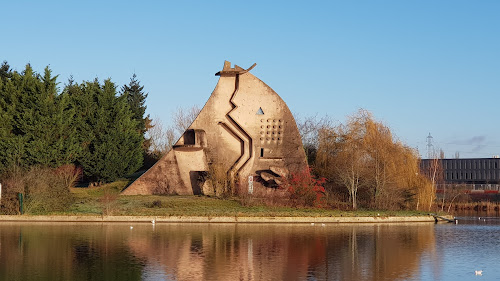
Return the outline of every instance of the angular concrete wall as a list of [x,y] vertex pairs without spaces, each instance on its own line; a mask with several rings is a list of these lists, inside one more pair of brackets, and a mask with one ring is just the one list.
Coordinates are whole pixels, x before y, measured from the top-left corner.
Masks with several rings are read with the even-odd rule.
[[268,86],[246,70],[236,66],[232,68],[230,62],[225,62],[223,70],[217,73],[220,78],[218,84],[207,102],[195,120],[173,148],[150,169],[121,193],[126,195],[143,194],[180,194],[184,195],[204,193],[202,178],[209,169],[209,165],[219,164],[226,168],[228,175],[238,178],[239,192],[248,192],[248,176],[253,176],[254,195],[263,196],[275,192],[275,188],[289,173],[308,168],[301,140],[294,118],[283,100]]

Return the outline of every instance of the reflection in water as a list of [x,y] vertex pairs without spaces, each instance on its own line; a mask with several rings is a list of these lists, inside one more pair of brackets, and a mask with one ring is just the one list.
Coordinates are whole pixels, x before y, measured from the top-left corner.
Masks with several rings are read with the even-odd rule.
[[422,254],[431,255],[435,248],[434,224],[393,224],[347,225],[330,224],[325,226],[304,224],[287,225],[277,224],[137,224],[131,229],[129,224],[74,224],[0,223],[0,280],[224,280],[388,280],[417,278]]
[[54,224],[0,223],[0,242],[2,246],[0,250],[0,280],[140,280],[141,266],[132,266],[140,264],[126,248],[120,246],[121,242],[129,235],[111,227],[83,224]]

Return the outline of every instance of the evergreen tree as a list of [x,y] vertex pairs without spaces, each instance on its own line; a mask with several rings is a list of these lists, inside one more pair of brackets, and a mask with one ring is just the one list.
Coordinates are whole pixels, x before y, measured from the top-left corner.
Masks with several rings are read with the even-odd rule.
[[149,148],[150,144],[150,140],[145,138],[146,131],[152,127],[151,122],[150,116],[145,114],[146,108],[145,101],[148,95],[147,93],[144,93],[144,86],[140,86],[140,81],[137,80],[136,74],[133,74],[128,85],[123,85],[121,89],[121,96],[125,99],[129,106],[133,114],[133,119],[137,121],[137,125],[136,128],[144,138],[143,146],[146,153]]
[[24,155],[23,166],[29,166],[38,164],[55,167],[65,164],[71,163],[75,158],[75,144],[70,134],[70,123],[72,112],[66,110],[66,104],[67,100],[63,96],[59,96],[57,91],[57,76],[52,76],[51,70],[46,66],[43,77],[32,71],[31,65],[27,65],[25,70],[22,75],[19,86],[20,90],[17,101],[17,105],[14,115],[14,133],[21,139],[25,146]]
[[[144,100],[137,96],[146,96],[134,76],[124,95],[118,97],[115,85],[107,79],[102,86],[97,80],[78,84],[71,79],[59,95],[57,76],[53,76],[51,71],[47,66],[42,75],[35,73],[28,63],[23,72],[12,71],[6,61],[0,65],[0,174],[13,166],[25,168],[35,165],[55,167],[71,163],[80,164],[90,179],[100,181],[110,181],[133,172],[142,166],[144,134],[149,118],[138,118],[136,114],[144,114]],[[129,104],[136,104],[141,111],[137,113],[131,110]],[[144,122],[139,127],[139,121]]]
[[0,79],[4,80],[4,81],[11,77],[12,73],[12,72],[9,65],[7,61],[3,61],[3,62],[0,67]]
[[73,113],[66,108],[67,99],[58,95],[57,84],[57,76],[52,76],[51,70],[46,66],[43,76],[36,74],[28,63],[22,73],[12,72],[5,61],[0,68],[0,164],[0,172],[13,165],[24,167],[38,164],[55,167],[72,162],[75,158],[76,143],[71,134],[70,122]]
[[14,103],[16,88],[11,79],[13,73],[5,60],[0,68],[0,175],[8,167],[14,164],[16,147],[15,135],[13,133],[13,114],[15,107]]
[[74,132],[75,142],[78,144],[77,149],[77,164],[79,164],[79,159],[81,159],[84,150],[93,139],[93,133],[92,122],[94,114],[93,113],[96,109],[94,98],[90,93],[93,89],[86,84],[95,85],[89,82],[85,82],[80,85],[74,82],[71,76],[63,91],[63,95],[67,101],[68,110],[74,112],[70,121],[70,126]]
[[80,134],[79,139],[83,150],[78,159],[84,170],[85,175],[95,181],[111,181],[136,171],[142,164],[143,159],[142,150],[142,136],[137,130],[137,124],[124,96],[116,97],[116,86],[108,79],[101,86],[97,79],[92,82],[85,82],[80,85],[68,85],[66,90],[71,98],[71,103],[78,113],[75,119],[75,125]]

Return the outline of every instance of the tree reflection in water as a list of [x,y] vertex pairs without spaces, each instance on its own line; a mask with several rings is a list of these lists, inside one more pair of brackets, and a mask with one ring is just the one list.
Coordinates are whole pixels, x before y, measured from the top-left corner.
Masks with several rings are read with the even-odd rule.
[[228,280],[376,280],[413,279],[419,270],[419,262],[423,253],[432,254],[435,248],[434,224],[328,224],[324,227],[301,224],[288,225],[280,224],[157,224],[153,226],[146,224],[135,224],[132,230],[128,224],[67,224],[2,223],[0,229],[0,280]]

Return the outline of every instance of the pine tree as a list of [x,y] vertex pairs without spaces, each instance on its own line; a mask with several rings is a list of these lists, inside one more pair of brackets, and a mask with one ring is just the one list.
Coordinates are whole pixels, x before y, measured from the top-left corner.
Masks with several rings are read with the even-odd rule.
[[143,159],[142,150],[142,136],[137,130],[137,121],[133,119],[133,114],[123,96],[117,97],[115,85],[108,79],[101,86],[97,79],[92,82],[84,82],[76,89],[77,85],[71,85],[66,89],[70,94],[73,105],[78,112],[75,123],[81,135],[79,137],[83,150],[77,161],[82,165],[85,175],[93,180],[109,182],[134,172],[141,167]]
[[[35,131],[40,118],[40,113],[42,109],[40,90],[41,92],[40,82],[36,74],[28,63],[21,74],[16,71],[12,72],[6,85],[9,89],[6,89],[9,107],[9,118],[11,119],[10,134],[7,144],[10,148],[6,154],[7,166],[14,165],[22,167],[26,167],[30,165],[39,164],[32,158],[28,152],[28,147],[34,145],[31,143],[35,138]],[[46,155],[39,155],[40,158]]]
[[13,73],[5,60],[0,68],[0,174],[4,172],[6,169],[14,164],[14,156],[16,147],[15,142],[15,136],[13,133],[13,114],[15,107],[14,103],[16,88],[11,79]]
[[144,141],[143,144],[145,153],[149,148],[150,144],[150,140],[145,138],[146,131],[152,127],[151,122],[150,116],[145,114],[146,108],[145,101],[148,95],[147,93],[144,93],[144,86],[140,86],[140,81],[137,80],[136,74],[133,74],[128,85],[123,85],[120,92],[122,97],[126,100],[133,114],[133,119],[137,121],[137,129],[143,137]]
[[[145,97],[143,89],[134,77],[126,94],[118,97],[115,85],[107,79],[102,86],[97,80],[77,84],[71,79],[59,95],[57,76],[53,76],[51,71],[47,66],[42,75],[35,73],[28,63],[22,73],[10,70],[10,66],[5,61],[0,67],[0,174],[13,166],[25,168],[35,165],[55,167],[71,163],[81,165],[89,178],[98,181],[110,181],[134,172],[142,166],[144,134],[149,117],[137,119],[129,104],[134,104],[132,100],[137,100],[138,109],[143,108],[137,115],[145,112],[144,99],[137,99],[136,92]],[[145,122],[139,127],[140,121]]]
[[4,81],[11,77],[12,73],[10,66],[7,61],[3,61],[3,62],[0,67],[0,79],[4,80]]
[[75,145],[72,141],[71,133],[70,122],[72,113],[66,110],[66,104],[67,100],[62,96],[58,96],[57,81],[57,76],[52,76],[51,70],[46,66],[43,76],[36,74],[28,64],[22,77],[18,108],[14,116],[16,121],[15,125],[17,130],[17,135],[22,138],[25,145],[25,165],[27,166],[40,164],[46,166],[50,166],[55,167],[70,163],[74,160],[75,152],[74,154]]
[[51,70],[46,66],[43,77],[34,72],[30,65],[26,65],[25,70],[21,73],[11,71],[8,65],[5,61],[0,68],[0,90],[1,94],[0,101],[0,170],[4,170],[8,167],[13,166],[26,167],[34,165],[40,165],[56,167],[65,164],[71,163],[75,158],[77,149],[70,123],[73,112],[67,108],[67,99],[63,96],[58,95],[57,82],[57,76],[53,76]]

